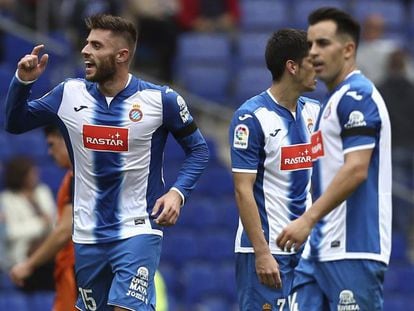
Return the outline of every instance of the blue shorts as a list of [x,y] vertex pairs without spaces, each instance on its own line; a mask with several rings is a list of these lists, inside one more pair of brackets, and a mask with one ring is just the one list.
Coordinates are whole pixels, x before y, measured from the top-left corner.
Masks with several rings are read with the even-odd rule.
[[252,253],[236,253],[236,272],[237,290],[239,306],[239,311],[266,310],[275,310],[280,311],[285,310],[289,310],[289,295],[292,289],[293,281],[294,269],[298,263],[301,254],[285,255],[274,255],[274,257],[278,263],[281,275],[282,283],[282,288],[278,289],[269,287],[260,283],[256,273],[255,262],[255,255]]
[[113,310],[113,306],[117,306],[131,310],[155,310],[155,296],[154,277],[159,261],[161,251],[162,237],[155,235],[139,235],[127,239],[108,243],[92,244],[83,244],[75,243],[75,267],[77,284],[79,292],[76,307],[80,310],[89,311],[100,310]]
[[359,260],[353,259],[322,262],[316,262],[309,260],[301,259],[295,271],[294,286],[291,299],[293,303],[290,309],[296,311],[323,311],[362,310],[379,311],[383,310],[383,287],[384,275],[387,268],[385,264],[377,261],[367,260]]

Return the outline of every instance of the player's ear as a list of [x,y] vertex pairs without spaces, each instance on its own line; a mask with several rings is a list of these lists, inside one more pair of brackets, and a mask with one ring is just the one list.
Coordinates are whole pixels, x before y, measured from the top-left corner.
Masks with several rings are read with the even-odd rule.
[[128,49],[124,48],[125,49],[120,49],[116,55],[116,61],[117,63],[121,63],[128,62],[129,61],[130,53]]
[[356,45],[354,41],[349,40],[349,41],[346,42],[344,46],[344,53],[345,59],[349,59],[353,57],[355,57],[356,53]]
[[292,60],[288,60],[286,63],[285,67],[288,72],[293,75],[295,75],[298,69],[298,64]]

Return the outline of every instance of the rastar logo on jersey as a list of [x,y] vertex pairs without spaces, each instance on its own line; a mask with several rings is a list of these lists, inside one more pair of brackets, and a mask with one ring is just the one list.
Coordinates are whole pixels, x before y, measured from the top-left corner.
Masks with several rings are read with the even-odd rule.
[[322,138],[322,135],[321,131],[316,131],[318,132],[313,133],[311,137],[311,141],[312,149],[311,148],[312,153],[312,157],[313,161],[317,160],[319,158],[324,156],[324,146]]
[[129,130],[125,128],[104,126],[92,125],[83,125],[83,139],[84,147],[93,150],[99,151],[120,152],[128,151],[128,136]]
[[296,144],[298,145],[284,146],[281,147],[281,162],[280,169],[283,170],[290,171],[295,170],[308,169],[312,167],[312,163],[311,144]]

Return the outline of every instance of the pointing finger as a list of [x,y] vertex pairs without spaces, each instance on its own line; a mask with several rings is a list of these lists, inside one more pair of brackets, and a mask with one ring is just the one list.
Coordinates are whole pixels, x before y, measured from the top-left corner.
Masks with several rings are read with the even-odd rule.
[[42,44],[35,46],[32,51],[31,54],[34,55],[39,55],[39,53],[44,47],[44,45]]

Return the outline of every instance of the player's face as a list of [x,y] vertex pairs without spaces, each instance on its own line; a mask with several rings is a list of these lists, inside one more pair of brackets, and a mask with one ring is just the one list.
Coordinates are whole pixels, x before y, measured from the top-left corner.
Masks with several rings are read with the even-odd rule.
[[90,31],[89,35],[86,41],[86,44],[81,53],[83,55],[86,68],[85,71],[85,76],[87,80],[100,83],[105,82],[112,79],[116,72],[116,63],[115,59],[118,51],[116,44],[117,38],[113,36],[111,31],[107,30],[95,29]]
[[70,166],[70,160],[64,139],[60,135],[54,134],[53,133],[47,135],[48,152],[53,158],[56,163],[60,166],[64,168],[69,168]]
[[345,54],[345,42],[342,36],[336,34],[337,25],[333,21],[327,20],[329,21],[322,21],[313,25],[309,26],[307,34],[308,42],[310,46],[310,55],[316,72],[316,76],[327,84],[328,88],[332,87],[338,84],[342,79],[341,74],[343,70],[346,58]]
[[299,73],[298,77],[300,82],[303,89],[302,91],[305,92],[311,91],[315,90],[316,86],[316,75],[312,60],[310,56],[303,58],[302,62],[299,67]]

